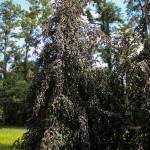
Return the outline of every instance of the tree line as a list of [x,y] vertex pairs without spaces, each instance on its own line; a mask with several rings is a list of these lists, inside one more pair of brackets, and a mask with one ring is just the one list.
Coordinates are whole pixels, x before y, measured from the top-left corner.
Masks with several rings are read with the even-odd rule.
[[46,1],[39,2],[41,1],[36,1],[36,3],[31,0],[32,1],[28,1],[32,4],[31,5],[28,10],[22,9],[20,5],[13,3],[13,1],[6,1],[2,3],[1,2],[0,13],[1,18],[0,23],[0,48],[1,60],[0,64],[1,72],[1,99],[8,101],[10,99],[14,101],[20,100],[26,95],[23,95],[28,87],[32,75],[34,63],[34,60],[29,57],[33,57],[31,51],[35,50],[35,54],[36,53],[39,47],[38,47],[41,41],[42,37],[42,33],[41,24],[50,14],[52,10],[52,6],[48,3],[51,3]]

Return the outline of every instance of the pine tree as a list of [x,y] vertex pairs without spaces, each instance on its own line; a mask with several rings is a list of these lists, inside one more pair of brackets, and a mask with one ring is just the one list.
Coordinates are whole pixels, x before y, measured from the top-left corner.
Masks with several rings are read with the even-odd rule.
[[24,73],[24,79],[27,80],[28,80],[28,75],[29,69],[28,64],[29,64],[28,60],[29,56],[29,51],[30,53],[31,49],[34,49],[34,53],[36,54],[38,53],[36,49],[39,49],[39,45],[43,42],[43,38],[42,29],[41,27],[43,22],[47,20],[51,14],[53,10],[52,8],[52,4],[50,1],[44,0],[40,1],[38,0],[34,1],[32,0],[28,0],[31,6],[30,5],[29,10],[24,10],[22,15],[21,26],[21,38],[25,39],[24,40],[24,44],[23,46],[25,55],[24,58],[24,67],[23,65]]
[[96,12],[98,15],[99,16],[95,18],[90,14],[90,10],[87,10],[87,15],[89,19],[89,21],[93,24],[95,24],[100,27],[100,28],[106,35],[108,37],[107,42],[103,43],[103,46],[100,46],[98,50],[98,51],[101,55],[102,58],[104,62],[108,64],[109,71],[110,70],[112,70],[113,66],[113,59],[110,40],[112,29],[113,24],[116,23],[121,22],[122,20],[120,10],[114,3],[106,0],[94,0],[94,4],[95,6]]
[[18,49],[16,42],[13,38],[17,37],[17,33],[15,31],[16,27],[20,26],[19,25],[19,19],[20,10],[21,12],[20,6],[13,4],[12,1],[6,1],[1,4],[0,11],[0,15],[1,19],[0,24],[0,53],[2,54],[3,58],[3,66],[2,68],[4,76],[4,80],[6,78],[7,72],[8,63],[10,62],[12,54],[13,54],[14,50]]

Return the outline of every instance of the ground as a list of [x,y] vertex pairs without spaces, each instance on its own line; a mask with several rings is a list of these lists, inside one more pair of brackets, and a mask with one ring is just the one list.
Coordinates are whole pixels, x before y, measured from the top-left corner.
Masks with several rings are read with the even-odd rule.
[[15,127],[0,127],[0,150],[9,150],[10,147],[14,142],[16,140],[19,138],[21,138],[24,132],[25,134],[26,130],[25,128]]

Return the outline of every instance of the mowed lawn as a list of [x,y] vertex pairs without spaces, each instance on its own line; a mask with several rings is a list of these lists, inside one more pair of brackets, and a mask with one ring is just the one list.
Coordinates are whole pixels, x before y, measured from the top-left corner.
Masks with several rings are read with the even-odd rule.
[[17,141],[17,139],[22,137],[23,133],[24,133],[28,130],[22,128],[12,127],[7,127],[9,128],[5,127],[0,127],[0,150],[9,150],[11,145],[13,144],[16,139]]

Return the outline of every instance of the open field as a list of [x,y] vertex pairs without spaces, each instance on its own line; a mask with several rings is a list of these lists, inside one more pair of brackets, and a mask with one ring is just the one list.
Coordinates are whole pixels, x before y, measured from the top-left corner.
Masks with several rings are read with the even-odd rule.
[[0,127],[0,150],[9,150],[10,146],[12,145],[14,141],[21,137],[23,134],[24,133],[26,132],[26,129],[17,127]]

